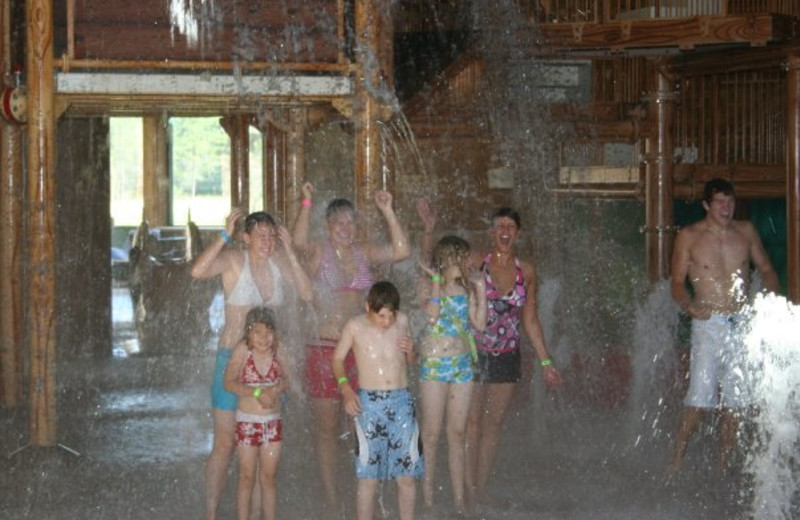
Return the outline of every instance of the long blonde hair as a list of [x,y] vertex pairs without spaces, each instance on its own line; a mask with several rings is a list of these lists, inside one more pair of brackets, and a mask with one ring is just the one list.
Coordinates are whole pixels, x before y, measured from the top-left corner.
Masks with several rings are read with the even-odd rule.
[[461,275],[455,281],[469,293],[469,286],[467,282],[467,277],[469,266],[469,261],[470,245],[467,241],[460,237],[455,235],[448,235],[441,238],[434,247],[432,255],[432,268],[441,274],[449,263],[456,263],[459,267],[461,271]]

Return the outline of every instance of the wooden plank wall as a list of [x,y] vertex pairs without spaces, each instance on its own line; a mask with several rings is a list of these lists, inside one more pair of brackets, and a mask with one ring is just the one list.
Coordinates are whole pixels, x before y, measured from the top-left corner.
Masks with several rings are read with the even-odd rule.
[[[134,3],[124,0],[75,0],[74,59],[145,60],[182,60],[287,62],[310,63],[337,63],[342,42],[339,27],[339,0],[316,0],[312,3],[293,0],[254,2],[216,0],[193,3],[194,9],[189,14],[197,19],[197,44],[193,44],[171,24],[169,3],[162,0],[140,0]],[[67,22],[65,13],[58,23],[56,53],[67,48]]]

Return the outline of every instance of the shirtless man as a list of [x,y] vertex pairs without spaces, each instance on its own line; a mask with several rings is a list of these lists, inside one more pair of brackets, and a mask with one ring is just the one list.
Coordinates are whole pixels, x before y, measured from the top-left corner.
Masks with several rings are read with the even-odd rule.
[[[714,179],[706,183],[702,204],[706,214],[704,219],[681,230],[676,239],[672,260],[671,293],[676,302],[692,319],[690,371],[690,385],[686,395],[675,446],[669,465],[670,470],[677,471],[684,457],[690,437],[700,424],[704,411],[720,407],[722,415],[719,466],[724,469],[735,440],[741,411],[751,404],[746,386],[747,370],[741,370],[744,354],[740,333],[737,329],[737,318],[746,303],[750,280],[750,263],[760,272],[765,290],[778,291],[778,279],[756,230],[750,222],[733,220],[735,202],[733,185],[726,180]],[[690,295],[686,283],[688,277],[695,296]]]
[[[422,477],[424,466],[422,455],[419,449],[419,431],[413,399],[408,389],[408,367],[416,362],[407,316],[399,310],[400,297],[396,287],[390,282],[382,281],[374,284],[368,292],[364,313],[349,320],[345,326],[333,356],[332,368],[342,395],[345,411],[354,417],[358,442],[355,460],[358,483],[356,499],[356,520],[371,520],[374,514],[376,489],[380,480],[396,480],[400,520],[411,520],[414,516],[415,480]],[[352,349],[354,353],[358,376],[358,391],[351,387],[344,362]]]

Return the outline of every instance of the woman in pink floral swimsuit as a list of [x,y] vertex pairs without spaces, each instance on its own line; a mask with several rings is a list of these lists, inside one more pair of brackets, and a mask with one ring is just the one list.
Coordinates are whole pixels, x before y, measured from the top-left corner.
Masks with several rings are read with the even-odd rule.
[[488,322],[484,332],[476,334],[478,357],[475,380],[477,384],[473,393],[467,428],[467,456],[466,479],[468,502],[472,505],[478,502],[493,502],[487,492],[487,483],[495,462],[504,419],[521,375],[521,345],[520,324],[524,330],[542,367],[544,380],[548,387],[557,387],[561,381],[561,376],[552,363],[536,308],[536,274],[533,264],[517,259],[514,245],[520,234],[520,216],[512,208],[500,208],[493,214],[491,234],[492,251],[476,260],[484,274],[488,301]]

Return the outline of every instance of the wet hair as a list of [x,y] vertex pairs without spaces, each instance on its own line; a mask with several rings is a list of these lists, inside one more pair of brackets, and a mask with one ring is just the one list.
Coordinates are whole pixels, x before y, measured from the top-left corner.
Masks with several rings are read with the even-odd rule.
[[380,312],[383,308],[387,308],[393,312],[399,311],[400,295],[395,285],[388,281],[379,281],[372,285],[367,295],[366,300],[369,311],[376,313]]
[[496,210],[492,213],[491,219],[492,225],[494,225],[494,221],[499,218],[503,218],[504,217],[512,219],[515,223],[518,229],[521,229],[521,220],[520,216],[518,212],[512,208],[508,207],[501,207]]
[[352,202],[347,199],[341,198],[337,198],[330,201],[326,209],[326,219],[329,219],[338,213],[344,211],[352,213],[350,214],[355,214],[355,208]]
[[464,277],[468,274],[464,272],[464,268],[469,258],[470,246],[468,242],[462,238],[454,235],[448,235],[441,238],[434,247],[432,255],[432,268],[440,273],[443,272],[448,263],[451,262],[458,264],[462,271],[461,276],[456,281],[466,289],[468,288]]
[[276,331],[275,319],[275,315],[273,310],[267,307],[254,307],[247,313],[245,323],[245,340],[248,344],[248,348],[252,348],[249,343],[249,334],[252,328],[257,324],[262,324],[274,332]]
[[272,216],[265,212],[261,211],[258,211],[248,214],[244,221],[244,232],[248,233],[259,224],[264,223],[268,224],[275,229],[278,225],[276,221]]
[[705,185],[703,193],[703,200],[708,204],[710,204],[714,196],[719,193],[729,196],[734,197],[735,193],[734,187],[732,183],[724,179],[719,178],[715,178],[708,181]]

